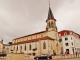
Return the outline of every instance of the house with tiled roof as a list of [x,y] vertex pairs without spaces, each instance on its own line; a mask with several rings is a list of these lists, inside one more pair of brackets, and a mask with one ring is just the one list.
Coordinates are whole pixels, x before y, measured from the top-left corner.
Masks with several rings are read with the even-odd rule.
[[62,44],[62,49],[63,53],[67,52],[68,49],[69,53],[70,54],[75,54],[76,50],[79,54],[80,52],[80,35],[79,34],[74,32],[75,31],[67,30],[63,30],[59,32],[58,31],[59,36],[59,40]]

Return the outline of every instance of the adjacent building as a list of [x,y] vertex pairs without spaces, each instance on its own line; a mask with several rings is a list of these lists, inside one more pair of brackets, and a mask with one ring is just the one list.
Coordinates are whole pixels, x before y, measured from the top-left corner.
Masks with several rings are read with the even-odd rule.
[[64,54],[68,49],[69,53],[69,54],[73,54],[77,51],[79,54],[80,52],[80,35],[72,31],[68,30],[65,30],[58,32],[59,36],[59,40],[62,44],[62,50]]
[[0,52],[3,52],[3,40],[1,40],[0,43]]
[[10,44],[3,44],[3,52],[8,53],[9,53],[9,50]]

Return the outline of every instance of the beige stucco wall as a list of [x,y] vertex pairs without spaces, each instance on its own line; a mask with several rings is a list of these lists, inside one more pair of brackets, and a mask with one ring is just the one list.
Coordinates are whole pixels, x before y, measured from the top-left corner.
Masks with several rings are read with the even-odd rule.
[[6,53],[10,53],[9,52],[10,45],[4,45],[3,51]]
[[24,60],[24,54],[18,53],[11,53],[7,54],[6,60]]
[[0,41],[0,52],[3,52],[3,45]]
[[[55,46],[56,41],[55,43],[56,40],[53,40],[48,39],[44,40],[40,40],[36,42],[27,43],[21,44],[18,44],[18,52],[17,49],[17,45],[15,45],[11,45],[11,46],[10,50],[12,47],[13,52],[16,53],[20,53],[20,51],[24,52],[24,53],[28,54],[29,53],[33,54],[31,53],[36,53],[36,55],[45,54],[53,54],[53,50],[55,50],[56,54],[57,53],[61,51],[56,51],[56,44]],[[37,50],[35,51],[32,50],[35,48],[35,43],[37,43]],[[43,49],[43,45],[44,41],[46,44],[46,49]],[[29,46],[31,43],[31,50],[29,50]],[[59,44],[57,49],[59,50],[60,50],[59,47],[60,49],[60,45]],[[22,46],[22,50],[20,48],[20,46]],[[26,44],[26,51],[25,48],[25,44]],[[14,47],[14,46],[15,46],[15,50]],[[58,41],[57,43],[59,43]]]

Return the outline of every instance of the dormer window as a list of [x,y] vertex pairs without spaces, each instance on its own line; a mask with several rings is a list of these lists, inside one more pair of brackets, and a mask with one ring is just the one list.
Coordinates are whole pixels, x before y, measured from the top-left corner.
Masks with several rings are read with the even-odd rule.
[[58,35],[61,36],[61,33]]
[[72,34],[72,32],[69,33]]
[[67,35],[66,31],[65,33],[64,31],[64,35]]

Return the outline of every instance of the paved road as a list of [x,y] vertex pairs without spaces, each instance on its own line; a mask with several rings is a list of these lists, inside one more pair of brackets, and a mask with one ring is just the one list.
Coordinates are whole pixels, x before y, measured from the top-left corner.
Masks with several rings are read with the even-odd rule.
[[[73,59],[50,59],[53,60],[80,60],[80,58],[75,58]],[[4,58],[1,59],[0,57],[0,60],[7,60]],[[28,60],[35,60],[33,59],[25,59]],[[43,60],[43,59],[42,58],[42,60]]]

